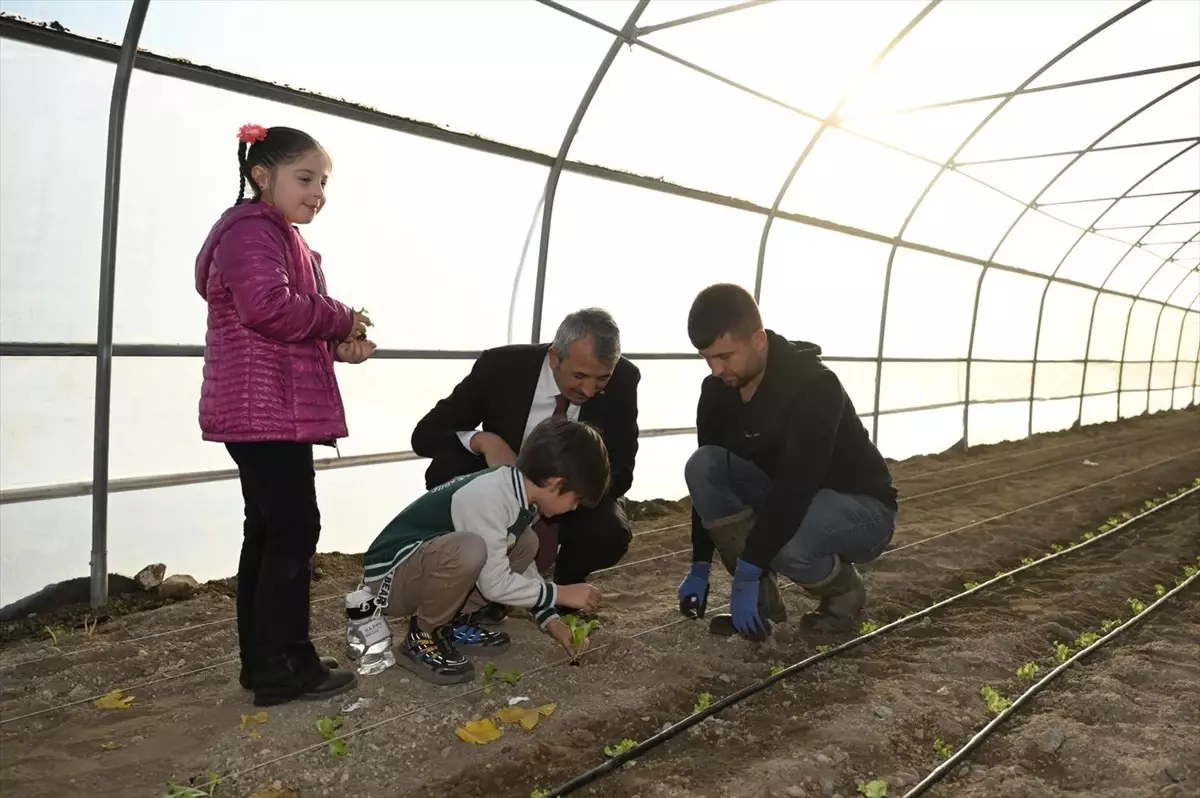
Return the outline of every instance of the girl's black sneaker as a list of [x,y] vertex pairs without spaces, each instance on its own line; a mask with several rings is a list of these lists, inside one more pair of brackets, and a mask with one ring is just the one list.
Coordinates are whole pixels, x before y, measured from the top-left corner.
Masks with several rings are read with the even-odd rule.
[[399,648],[398,663],[423,679],[441,685],[461,683],[473,680],[475,673],[473,664],[456,649],[448,634],[442,633],[447,627],[438,630],[438,634],[431,634],[420,629],[414,615],[410,621],[409,631]]

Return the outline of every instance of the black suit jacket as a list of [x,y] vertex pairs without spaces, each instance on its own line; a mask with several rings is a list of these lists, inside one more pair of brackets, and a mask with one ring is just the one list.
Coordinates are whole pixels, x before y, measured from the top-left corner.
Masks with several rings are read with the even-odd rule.
[[[435,487],[458,475],[475,472],[486,466],[484,458],[466,450],[456,433],[477,428],[497,434],[507,442],[514,452],[519,452],[530,407],[549,344],[517,344],[493,348],[482,352],[467,376],[416,424],[411,441],[414,452],[433,461],[426,471],[426,488]],[[632,362],[621,356],[606,389],[581,406],[579,419],[593,425],[601,432],[608,450],[611,467],[610,498],[620,498],[631,488],[636,453],[638,449],[637,398],[640,371]]]

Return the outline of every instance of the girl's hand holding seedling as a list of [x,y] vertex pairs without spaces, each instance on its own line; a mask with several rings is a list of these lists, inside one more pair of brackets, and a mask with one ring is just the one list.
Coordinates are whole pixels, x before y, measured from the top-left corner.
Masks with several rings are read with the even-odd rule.
[[372,356],[377,348],[375,343],[365,339],[338,343],[336,350],[336,360],[351,364],[359,364],[364,362]]
[[601,594],[599,589],[593,585],[585,583],[570,585],[559,585],[558,590],[558,601],[560,605],[582,610],[587,613],[593,613],[600,606]]

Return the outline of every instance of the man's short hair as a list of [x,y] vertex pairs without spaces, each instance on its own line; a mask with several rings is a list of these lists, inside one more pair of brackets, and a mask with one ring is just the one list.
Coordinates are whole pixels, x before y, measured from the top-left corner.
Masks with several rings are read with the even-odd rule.
[[728,283],[718,283],[703,289],[694,300],[688,316],[688,334],[691,342],[697,350],[706,349],[728,332],[734,338],[744,339],[763,328],[762,318],[758,307],[752,295],[740,286]]
[[595,356],[601,362],[614,362],[620,357],[621,351],[619,327],[609,312],[600,308],[586,308],[569,313],[558,326],[552,345],[559,358],[566,359],[570,357],[572,344],[591,337]]
[[606,445],[598,429],[585,422],[573,421],[564,416],[555,416],[542,421],[533,428],[522,444],[516,463],[517,468],[536,485],[543,486],[552,478],[562,478],[561,492],[574,491],[579,498],[581,506],[595,507],[610,487],[610,463]]

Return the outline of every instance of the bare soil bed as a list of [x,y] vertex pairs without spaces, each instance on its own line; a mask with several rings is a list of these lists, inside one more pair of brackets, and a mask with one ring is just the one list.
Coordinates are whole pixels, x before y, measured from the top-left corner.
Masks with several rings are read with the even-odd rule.
[[[397,668],[362,680],[356,692],[336,699],[271,708],[264,723],[242,723],[257,710],[238,685],[231,580],[223,580],[192,600],[117,617],[94,630],[60,633],[56,645],[16,633],[0,650],[0,795],[162,797],[167,783],[222,777],[214,796],[430,796],[527,798],[535,788],[553,787],[605,760],[604,746],[645,738],[689,713],[702,692],[717,700],[834,640],[808,638],[787,622],[767,644],[711,638],[704,623],[680,619],[674,597],[689,551],[686,503],[662,502],[639,506],[636,538],[623,564],[595,577],[604,592],[600,629],[581,667],[566,667],[555,645],[519,616],[505,622],[516,644],[495,662],[501,673],[521,671],[522,681],[483,693],[482,661],[473,685],[431,686]],[[699,725],[618,773],[576,793],[609,796],[855,796],[861,779],[887,778],[895,796],[935,765],[934,740],[958,745],[987,720],[982,684],[1011,695],[1018,688],[1014,670],[1026,661],[1052,662],[1053,646],[1120,614],[1131,595],[1147,599],[1200,552],[1199,503],[1189,499],[1146,522],[823,663]],[[1196,411],[1180,411],[893,464],[903,503],[892,550],[862,569],[871,594],[869,620],[883,624],[1039,554],[1200,475],[1200,420]],[[1113,652],[1062,680],[1098,706],[1057,705],[1053,688],[1031,705],[1031,720],[1061,731],[1064,741],[1047,754],[1026,755],[1039,728],[1027,731],[1019,719],[938,788],[946,795],[1155,795],[1162,788],[1196,789],[1196,763],[1195,707],[1167,707],[1197,683],[1197,621],[1184,610],[1163,612]],[[340,598],[359,578],[359,555],[319,555],[320,578],[314,583],[313,636],[321,653],[340,657],[344,624]],[[504,724],[502,738],[483,746],[463,743],[454,730],[469,721],[489,717],[519,695],[528,707],[556,705],[532,730]],[[1140,724],[1105,771],[1087,765],[1113,751],[1106,720]],[[342,717],[347,756],[334,756],[315,726],[322,717]],[[93,700],[117,687],[134,700],[128,709],[98,709]],[[710,613],[728,600],[728,577],[714,572]],[[793,619],[812,605],[798,590],[783,591]],[[1120,655],[1107,684],[1092,684],[1088,674]]]

